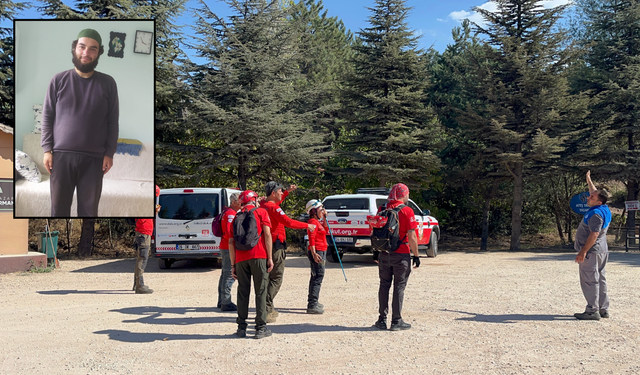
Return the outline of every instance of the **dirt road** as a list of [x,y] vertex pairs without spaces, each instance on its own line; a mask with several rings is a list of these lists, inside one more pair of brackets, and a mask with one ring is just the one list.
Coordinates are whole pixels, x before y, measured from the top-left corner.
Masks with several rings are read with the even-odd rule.
[[[377,317],[377,269],[369,256],[347,255],[345,261],[347,283],[338,265],[330,263],[320,296],[326,311],[322,316],[304,314],[309,273],[307,258],[289,255],[284,285],[275,302],[280,312],[279,322],[269,325],[275,335],[261,340],[235,338],[235,313],[223,313],[214,307],[220,269],[211,263],[176,263],[171,270],[159,270],[152,260],[144,279],[156,292],[151,295],[135,295],[131,290],[134,259],[114,260],[66,261],[53,273],[0,275],[0,374],[200,374],[223,373],[260,374],[334,373],[523,374],[640,374],[640,287],[640,253],[612,253],[607,267],[611,301],[611,318],[597,322],[576,321],[572,315],[585,309],[573,253],[480,253],[444,252],[434,259],[422,258],[422,266],[411,274],[405,296],[403,316],[414,328],[403,332],[381,331],[371,327]],[[254,335],[252,323],[248,335]]]

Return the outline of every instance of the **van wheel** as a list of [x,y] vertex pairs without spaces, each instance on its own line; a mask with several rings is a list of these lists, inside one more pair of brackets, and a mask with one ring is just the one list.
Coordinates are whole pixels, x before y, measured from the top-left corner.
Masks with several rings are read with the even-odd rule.
[[158,258],[158,265],[160,269],[168,269],[171,267],[172,263],[170,259],[166,259]]
[[[338,253],[337,254],[335,249],[331,249],[330,251],[330,255],[329,260],[334,263],[338,263],[339,262],[343,259],[344,254],[345,253],[341,251]],[[338,259],[338,255],[339,253],[339,257]]]
[[431,234],[430,239],[429,246],[426,251],[428,257],[436,257],[438,253],[438,248],[437,237],[436,233],[432,231]]

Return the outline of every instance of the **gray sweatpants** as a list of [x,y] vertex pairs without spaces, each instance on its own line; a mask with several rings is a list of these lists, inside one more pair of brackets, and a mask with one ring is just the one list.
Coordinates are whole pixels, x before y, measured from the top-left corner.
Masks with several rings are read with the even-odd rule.
[[608,310],[609,306],[609,299],[607,289],[605,267],[608,260],[609,252],[591,252],[586,254],[585,259],[579,266],[580,284],[585,298],[587,302],[585,312],[595,312],[601,310]]
[[74,190],[77,190],[77,217],[98,217],[98,210],[103,184],[103,158],[97,158],[73,152],[57,152],[53,152],[53,162],[50,180],[51,206],[51,217],[70,217]]

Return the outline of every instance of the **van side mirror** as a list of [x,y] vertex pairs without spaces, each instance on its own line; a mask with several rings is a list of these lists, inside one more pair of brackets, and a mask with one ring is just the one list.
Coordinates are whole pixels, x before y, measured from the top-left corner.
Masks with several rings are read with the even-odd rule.
[[423,212],[423,216],[430,216],[431,213],[429,209],[424,209]]

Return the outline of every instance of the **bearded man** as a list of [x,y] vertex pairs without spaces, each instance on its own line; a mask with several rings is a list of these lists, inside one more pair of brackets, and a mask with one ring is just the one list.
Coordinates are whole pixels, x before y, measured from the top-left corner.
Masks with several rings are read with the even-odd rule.
[[117,146],[119,106],[116,82],[111,76],[95,71],[99,58],[104,52],[101,36],[95,29],[84,29],[78,34],[77,38],[72,44],[72,61],[75,68],[56,74],[50,81],[44,101],[41,143],[44,151],[43,162],[50,174],[51,210],[51,217],[69,217],[74,192],[77,188],[77,216],[82,217],[96,217],[102,190],[103,175],[111,169]]

